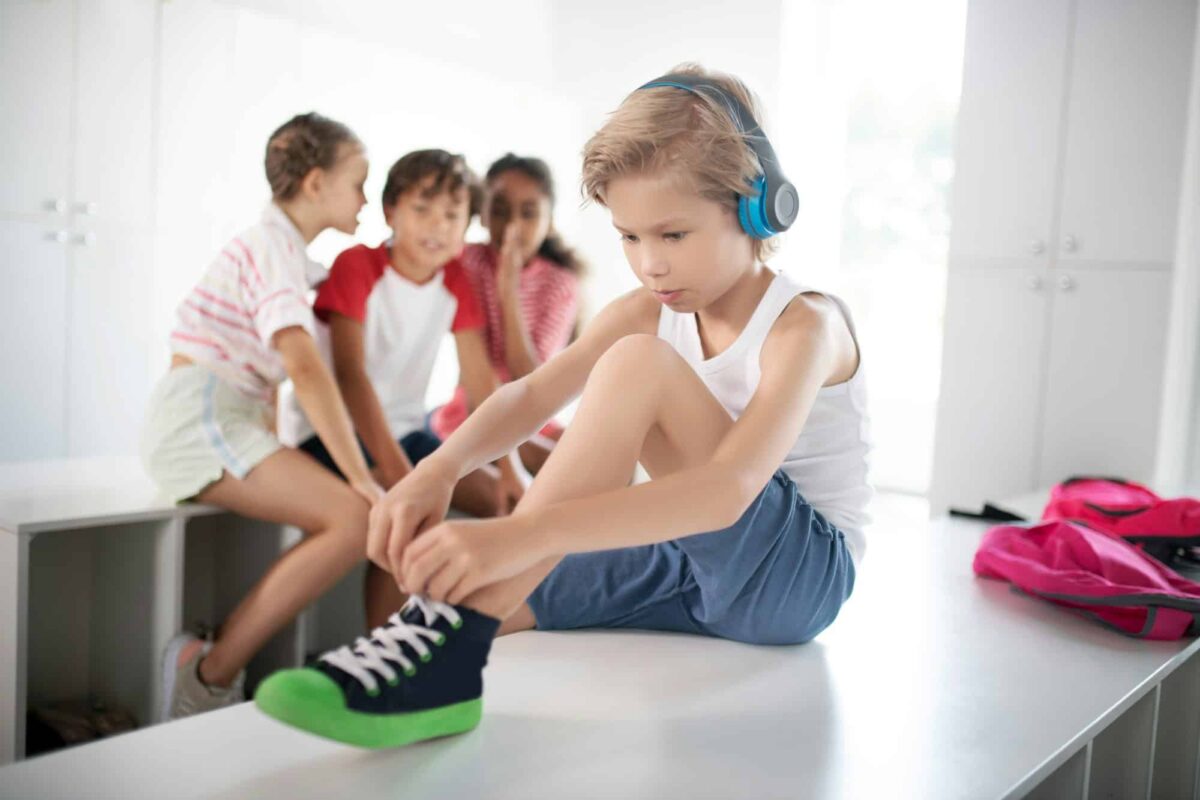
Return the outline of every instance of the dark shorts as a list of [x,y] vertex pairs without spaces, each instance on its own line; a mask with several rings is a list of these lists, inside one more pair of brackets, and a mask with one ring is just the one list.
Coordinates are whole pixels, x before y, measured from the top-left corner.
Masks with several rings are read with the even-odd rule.
[[[398,443],[410,461],[414,465],[434,452],[441,445],[441,440],[428,430],[419,429],[411,432],[399,439]],[[330,454],[318,436],[314,435],[298,445],[298,449],[307,453],[328,469],[344,479],[343,475],[334,462]],[[374,463],[360,439],[359,444],[369,467],[374,467]]]
[[689,632],[759,644],[790,644],[808,641],[833,622],[853,588],[856,571],[843,533],[804,500],[792,479],[779,470],[738,521],[729,528],[650,545],[566,556],[527,599],[540,629],[605,628],[635,628]]

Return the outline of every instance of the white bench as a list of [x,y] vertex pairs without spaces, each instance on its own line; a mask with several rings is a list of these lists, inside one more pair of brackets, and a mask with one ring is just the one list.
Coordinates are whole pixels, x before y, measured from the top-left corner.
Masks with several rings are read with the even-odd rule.
[[[131,710],[143,726],[155,721],[159,704],[159,658],[165,644],[186,622],[220,620],[284,548],[297,539],[299,532],[238,517],[207,506],[165,503],[134,458],[98,458],[0,465],[0,765],[23,757],[26,710],[34,704],[96,695]],[[278,667],[299,663],[316,631],[314,612],[276,637],[250,666],[251,680]],[[328,638],[344,635],[362,624],[353,612],[340,630],[325,630]],[[361,609],[360,592],[348,586],[354,606]]]
[[809,645],[786,648],[755,647],[693,636],[631,632],[524,633],[498,640],[486,674],[485,720],[474,733],[371,755],[297,732],[264,717],[251,704],[142,731],[0,769],[0,797],[343,797],[496,798],[639,797],[972,798],[1195,797],[1200,735],[1200,643],[1135,641],[971,573],[972,554],[987,523],[945,519],[904,525],[882,520],[874,528],[855,594],[834,626]]

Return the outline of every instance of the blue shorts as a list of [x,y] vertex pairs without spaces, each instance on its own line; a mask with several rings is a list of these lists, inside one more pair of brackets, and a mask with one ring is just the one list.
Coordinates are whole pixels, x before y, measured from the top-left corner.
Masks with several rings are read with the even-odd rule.
[[[417,428],[397,441],[410,462],[414,465],[435,451],[441,445],[441,440],[429,431]],[[299,445],[298,449],[307,453],[328,469],[344,479],[344,476],[333,461],[332,457],[318,436],[313,435]],[[374,468],[374,463],[360,439],[359,444],[368,466]]]
[[855,570],[844,535],[801,496],[793,480],[778,470],[740,519],[729,528],[650,545],[571,555],[564,558],[527,599],[540,630],[596,627],[645,629],[690,632],[758,644],[792,644],[808,641],[833,622],[854,586]]

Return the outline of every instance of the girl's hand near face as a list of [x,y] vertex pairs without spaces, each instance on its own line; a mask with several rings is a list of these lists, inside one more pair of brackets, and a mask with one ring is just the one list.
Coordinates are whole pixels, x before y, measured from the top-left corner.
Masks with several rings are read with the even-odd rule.
[[516,293],[519,286],[519,280],[525,259],[520,247],[518,229],[516,222],[510,222],[505,228],[503,240],[498,255],[497,283],[502,297],[506,299]]

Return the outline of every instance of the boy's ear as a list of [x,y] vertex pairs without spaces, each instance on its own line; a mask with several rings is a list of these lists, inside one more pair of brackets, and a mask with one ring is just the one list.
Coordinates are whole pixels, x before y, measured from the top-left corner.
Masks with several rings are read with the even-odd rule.
[[393,218],[397,204],[393,203],[388,205],[383,206],[383,211],[386,223],[389,227],[393,227]]

